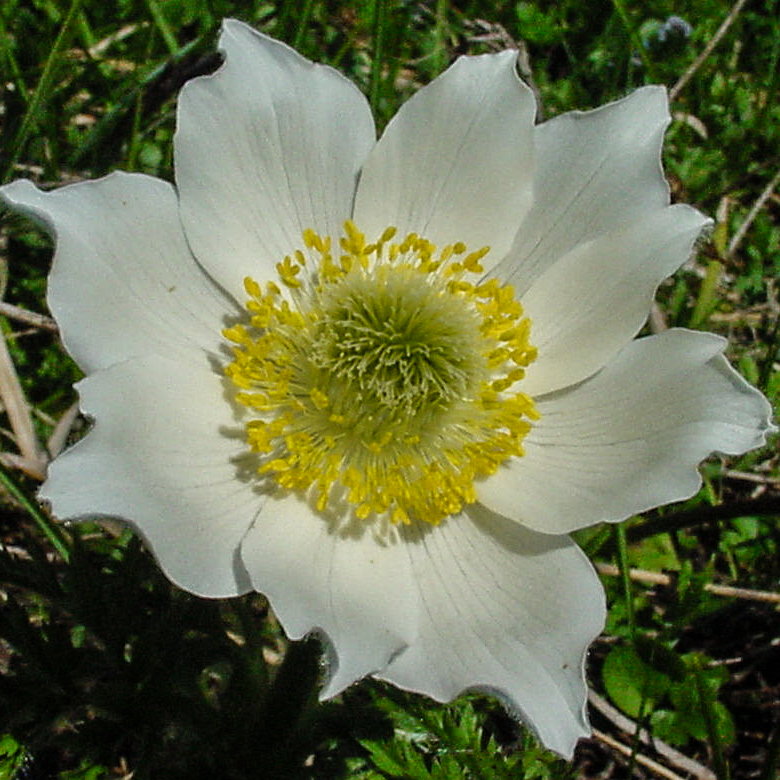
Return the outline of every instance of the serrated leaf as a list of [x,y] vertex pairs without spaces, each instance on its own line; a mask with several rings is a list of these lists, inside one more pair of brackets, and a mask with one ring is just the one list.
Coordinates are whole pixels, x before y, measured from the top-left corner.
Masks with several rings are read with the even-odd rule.
[[360,743],[369,750],[371,759],[377,768],[391,777],[403,778],[407,780],[431,780],[431,776],[426,766],[423,758],[412,745],[398,741],[386,743],[371,741],[363,741]]
[[395,751],[385,746],[383,743],[371,741],[361,741],[361,744],[369,750],[371,760],[378,769],[394,777],[403,777],[405,768],[396,758],[393,754]]
[[432,770],[431,774],[432,780],[461,780],[464,775],[455,757],[449,754],[446,754],[437,759]]

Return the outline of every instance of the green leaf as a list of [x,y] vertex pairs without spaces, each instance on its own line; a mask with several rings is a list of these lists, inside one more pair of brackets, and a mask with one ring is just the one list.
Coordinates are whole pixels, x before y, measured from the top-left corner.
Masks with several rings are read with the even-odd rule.
[[650,637],[640,635],[635,638],[635,649],[640,658],[652,668],[666,675],[672,680],[679,682],[684,681],[688,672],[685,662],[679,654],[659,641]]
[[629,547],[629,562],[634,566],[653,571],[663,570],[678,571],[681,565],[670,534],[665,533],[653,535]]
[[638,718],[664,696],[670,685],[670,680],[667,675],[654,669],[642,660],[633,648],[625,646],[617,646],[610,651],[605,660],[602,671],[603,681],[608,694],[612,700],[623,712],[634,718]]
[[[723,703],[715,700],[721,686],[730,679],[726,666],[704,666],[707,660],[702,654],[687,654],[686,659],[688,664],[699,663],[699,670],[709,701],[704,704],[710,708],[717,735],[724,745],[732,744],[736,738],[736,731],[732,716]],[[675,709],[681,722],[690,736],[705,741],[709,738],[706,721],[702,709],[702,704],[697,687],[693,681],[691,672],[684,681],[674,683],[669,689],[669,698]]]
[[367,740],[360,743],[369,750],[371,759],[377,768],[391,777],[404,778],[411,780],[429,780],[430,776],[419,753],[415,752],[411,746],[402,742],[392,742],[388,744]]
[[665,709],[657,709],[652,714],[650,720],[650,725],[653,736],[672,745],[679,747],[684,747],[689,741],[691,736],[690,732],[686,726],[686,718],[676,711]]

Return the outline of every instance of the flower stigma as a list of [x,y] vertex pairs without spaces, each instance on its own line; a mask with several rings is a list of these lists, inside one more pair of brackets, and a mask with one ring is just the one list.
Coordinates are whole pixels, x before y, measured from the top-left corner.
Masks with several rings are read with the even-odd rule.
[[532,398],[514,389],[537,354],[529,340],[531,324],[510,287],[495,280],[479,281],[488,247],[470,253],[462,242],[438,248],[414,232],[395,243],[396,228],[388,227],[375,243],[370,243],[350,220],[334,254],[331,239],[309,229],[303,232],[304,246],[276,265],[281,285],[245,278],[247,320],[222,331],[231,346],[233,359],[224,369],[236,390],[235,399],[252,413],[245,430],[250,450],[263,456],[258,473],[283,488],[305,494],[320,511],[347,507],[359,520],[386,515],[394,523],[428,522],[435,525],[477,499],[474,481],[494,473],[506,459],[523,455],[522,440],[539,417]]

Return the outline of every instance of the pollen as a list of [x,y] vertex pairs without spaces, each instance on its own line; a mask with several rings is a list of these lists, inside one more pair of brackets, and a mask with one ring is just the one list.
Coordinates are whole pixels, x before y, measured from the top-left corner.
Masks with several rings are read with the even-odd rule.
[[476,481],[494,473],[506,459],[523,456],[522,441],[539,416],[532,399],[521,391],[523,376],[537,354],[530,342],[531,324],[510,286],[482,278],[488,246],[472,252],[460,241],[439,248],[414,232],[399,240],[390,226],[371,244],[350,220],[337,242],[308,228],[302,235],[303,249],[296,249],[276,265],[280,284],[245,279],[247,299],[245,320],[224,330],[233,358],[224,369],[234,388],[236,401],[247,409],[246,441],[259,458],[258,476],[307,498],[320,511],[348,511],[361,522],[385,516],[393,523],[425,522],[435,525],[477,500]]

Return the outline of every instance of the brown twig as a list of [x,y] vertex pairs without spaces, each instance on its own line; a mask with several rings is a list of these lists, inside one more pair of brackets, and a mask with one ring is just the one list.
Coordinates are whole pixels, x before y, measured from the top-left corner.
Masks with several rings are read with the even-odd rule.
[[668,329],[668,325],[666,317],[659,304],[655,301],[652,301],[650,313],[648,318],[648,322],[650,329],[653,334],[658,334],[663,332]]
[[[704,585],[704,590],[721,597],[734,598],[780,604],[780,593],[713,584],[709,583]],[[628,575],[632,580],[648,584],[667,586],[673,584],[673,578],[661,572],[656,572],[635,568],[631,568]],[[610,563],[596,562],[595,567],[599,573],[608,576],[620,576],[620,571],[618,567]]]
[[629,758],[633,755],[633,760],[651,771],[657,775],[668,780],[685,780],[682,776],[677,774],[661,764],[640,753],[634,753],[631,747],[620,742],[609,735],[596,729],[593,729],[593,735],[603,743]]
[[31,474],[29,469],[29,465],[26,459],[21,454],[10,452],[0,452],[0,463],[7,468],[24,472],[37,479],[43,479],[43,475]]
[[674,101],[712,52],[724,36],[742,9],[747,0],[737,0],[729,13],[711,39],[700,54],[688,68],[673,87],[669,90],[669,98],[670,102]]
[[56,323],[51,317],[24,309],[0,300],[0,314],[7,317],[32,326],[36,328],[57,332],[58,328]]
[[34,478],[42,480],[45,476],[47,460],[39,445],[33,426],[30,412],[3,334],[0,334],[0,396],[14,434],[16,443],[21,455],[20,467],[28,474]]
[[52,433],[47,443],[47,448],[49,453],[52,458],[56,457],[64,448],[73,425],[79,413],[79,405],[76,401],[62,415],[56,424]]
[[733,236],[730,241],[727,250],[727,257],[732,257],[736,252],[752,224],[762,209],[766,202],[780,183],[780,168],[757,199]]
[[621,713],[607,701],[593,690],[588,689],[588,699],[591,705],[623,732],[636,735],[642,743],[651,747],[674,767],[701,780],[716,780],[714,773],[706,767],[658,739],[651,736],[647,729],[637,729],[637,724]]
[[775,485],[780,486],[780,478],[777,478],[762,474],[758,474],[750,472],[745,472],[734,470],[726,470],[722,473],[724,478],[745,481],[763,485]]

